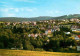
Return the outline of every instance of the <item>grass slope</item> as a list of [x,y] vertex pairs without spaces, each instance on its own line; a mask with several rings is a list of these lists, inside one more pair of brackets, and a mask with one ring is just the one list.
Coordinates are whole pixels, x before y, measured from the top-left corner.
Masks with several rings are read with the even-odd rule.
[[10,50],[4,49],[0,49],[0,56],[80,56],[80,53],[67,53],[55,52],[48,52],[42,51],[44,52],[36,51],[32,51],[20,50]]

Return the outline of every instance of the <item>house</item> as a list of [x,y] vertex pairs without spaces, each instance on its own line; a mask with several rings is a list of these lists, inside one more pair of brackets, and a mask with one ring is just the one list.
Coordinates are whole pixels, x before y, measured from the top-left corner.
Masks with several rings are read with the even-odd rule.
[[45,34],[51,34],[52,33],[51,29],[47,30],[46,29]]
[[80,35],[76,35],[78,36],[75,36],[75,40],[79,41],[80,39]]
[[29,34],[28,37],[32,37],[37,38],[39,36],[41,36],[41,34]]
[[80,46],[77,46],[77,51],[80,51]]
[[31,37],[31,34],[29,34],[28,37]]
[[34,22],[32,22],[33,25],[37,25],[36,24],[35,20]]
[[29,24],[29,22],[27,21],[23,21],[20,23],[25,24]]
[[38,34],[35,34],[35,38],[38,37]]
[[47,37],[52,37],[52,29],[47,30],[45,31],[45,35],[47,35]]
[[80,29],[75,29],[78,31],[80,31]]
[[6,25],[10,25],[12,23],[8,22],[7,21]]
[[[77,45],[77,51],[80,51],[80,42],[78,42]],[[80,38],[80,35],[79,36]]]
[[72,31],[76,31],[76,29],[72,29]]
[[80,26],[73,25],[72,27],[71,25],[71,30],[75,32],[80,32]]
[[51,28],[49,31],[48,29],[48,33],[51,34]]
[[73,32],[80,32],[80,29],[72,29]]
[[59,26],[54,26],[53,28],[56,32],[56,30],[60,31],[60,30]]
[[80,38],[80,35],[77,36]]
[[71,19],[70,20],[70,21],[75,22],[79,22],[79,19],[73,18]]
[[51,28],[51,32],[54,32],[56,30],[52,29]]
[[45,34],[48,34],[48,31],[46,29]]
[[71,29],[79,29],[80,27],[80,26],[73,25],[72,24]]
[[78,22],[79,23],[80,25],[80,22]]
[[63,32],[66,34],[70,34],[70,32]]
[[35,35],[34,34],[30,34],[31,36],[29,37],[35,37]]

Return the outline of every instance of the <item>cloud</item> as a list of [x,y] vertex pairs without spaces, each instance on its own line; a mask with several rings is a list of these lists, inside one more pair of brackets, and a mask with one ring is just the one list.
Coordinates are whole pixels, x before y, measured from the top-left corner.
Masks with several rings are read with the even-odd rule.
[[37,8],[31,8],[26,7],[22,8],[18,8],[18,10],[24,12],[22,11],[28,12],[32,12],[37,11]]
[[14,17],[15,15],[15,14],[10,12],[11,8],[2,8],[1,7],[0,12],[3,17]]
[[37,10],[37,8],[29,8],[25,7],[27,8],[0,8],[0,11],[5,12],[9,12],[7,11],[11,12],[9,11],[17,12],[21,11],[19,12],[23,11],[21,12],[26,11],[24,12],[28,11],[26,12],[32,12]]
[[1,8],[0,11],[3,12],[19,12],[19,8]]
[[13,1],[17,1],[24,2],[35,3],[37,1],[29,0],[15,0]]
[[29,15],[30,13],[30,15],[35,13],[37,10],[37,8],[0,8],[0,12],[2,16],[7,17],[14,17],[24,15],[22,16],[26,15]]
[[0,11],[3,12],[8,12],[10,10],[7,8],[3,9],[5,8],[0,8]]

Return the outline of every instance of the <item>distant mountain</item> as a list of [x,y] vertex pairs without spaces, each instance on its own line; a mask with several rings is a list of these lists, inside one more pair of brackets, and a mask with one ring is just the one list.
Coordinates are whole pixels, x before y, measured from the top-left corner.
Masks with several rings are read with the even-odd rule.
[[71,15],[66,15],[54,18],[57,19],[69,19],[76,18],[80,19],[80,14],[75,14]]
[[56,17],[44,16],[37,17],[27,18],[15,17],[2,17],[1,16],[0,21],[11,22],[16,22],[29,21],[37,21],[44,20],[57,19],[68,19],[75,18],[79,18],[80,20],[80,14],[74,14],[72,15],[67,15]]
[[34,21],[47,20],[54,19],[54,17],[42,16],[39,17],[27,18],[15,17],[4,17],[0,18],[0,22],[1,21],[7,22],[5,21],[10,22],[16,22],[29,21]]

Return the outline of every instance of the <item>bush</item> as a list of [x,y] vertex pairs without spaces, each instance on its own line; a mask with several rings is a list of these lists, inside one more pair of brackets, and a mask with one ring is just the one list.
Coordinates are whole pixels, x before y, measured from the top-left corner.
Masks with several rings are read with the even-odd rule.
[[35,48],[34,51],[44,51],[44,49],[40,48]]
[[60,52],[64,52],[64,48],[60,48],[59,50]]
[[53,50],[51,49],[48,50],[51,52],[53,52]]
[[65,50],[66,52],[71,50],[68,49],[70,48],[64,48],[64,52]]
[[2,43],[0,43],[0,48],[4,48],[4,44]]
[[31,45],[27,45],[27,50],[34,50],[34,47]]

